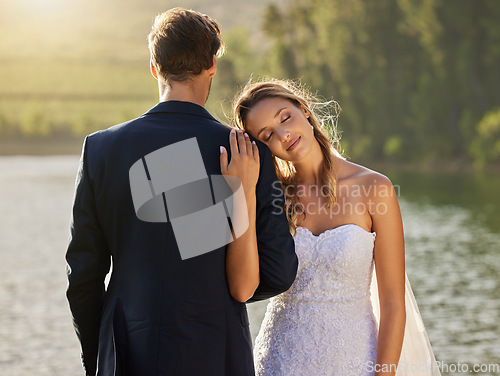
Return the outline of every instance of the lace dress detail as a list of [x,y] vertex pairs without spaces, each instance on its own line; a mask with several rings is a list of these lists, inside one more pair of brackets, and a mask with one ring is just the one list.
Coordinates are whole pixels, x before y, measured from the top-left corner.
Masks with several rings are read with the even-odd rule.
[[348,224],[326,231],[318,236],[313,235],[309,230],[301,227],[297,228],[295,239],[296,252],[299,259],[299,266],[295,282],[288,291],[275,297],[270,300],[260,331],[256,339],[254,351],[256,371],[257,376],[315,376],[374,375],[369,366],[376,363],[377,327],[370,298],[370,286],[373,270],[373,251],[375,235],[354,224]]

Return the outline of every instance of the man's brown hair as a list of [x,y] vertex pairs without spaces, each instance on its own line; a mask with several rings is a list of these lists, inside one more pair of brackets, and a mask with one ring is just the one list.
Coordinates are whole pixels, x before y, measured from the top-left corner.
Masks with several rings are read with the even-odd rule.
[[209,69],[213,63],[212,59],[214,55],[218,57],[224,53],[224,47],[220,37],[220,29],[216,22],[206,15],[195,11],[181,8],[173,8],[157,16],[155,20],[148,38],[152,61],[158,73],[167,81],[185,81],[194,75],[198,75],[205,69]]

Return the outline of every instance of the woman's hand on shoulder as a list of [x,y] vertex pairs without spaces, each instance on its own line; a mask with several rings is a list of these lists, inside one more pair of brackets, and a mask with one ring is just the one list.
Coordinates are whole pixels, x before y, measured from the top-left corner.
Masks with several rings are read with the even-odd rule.
[[248,197],[255,194],[255,189],[258,179],[260,166],[259,151],[255,142],[251,142],[248,134],[240,130],[238,131],[232,130],[229,135],[229,139],[231,155],[231,159],[228,164],[228,154],[226,149],[222,145],[220,148],[220,161],[221,173],[226,176],[233,176],[238,178],[241,182],[246,196]]

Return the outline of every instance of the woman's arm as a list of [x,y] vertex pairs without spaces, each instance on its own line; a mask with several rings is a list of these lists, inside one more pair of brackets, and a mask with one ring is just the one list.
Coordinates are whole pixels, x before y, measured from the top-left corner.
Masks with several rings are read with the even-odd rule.
[[260,282],[259,273],[259,261],[256,232],[256,198],[255,189],[259,175],[259,152],[256,144],[251,142],[248,136],[241,131],[236,132],[232,130],[230,134],[231,160],[228,165],[228,153],[222,145],[220,159],[222,175],[229,175],[237,177],[242,183],[246,202],[233,202],[235,217],[248,216],[248,228],[244,234],[227,245],[226,261],[226,273],[230,292],[234,299],[241,302],[245,302],[252,297]]
[[276,175],[272,154],[267,146],[256,141],[259,148],[260,166],[258,182],[256,186],[256,224],[260,282],[254,294],[249,301],[253,302],[267,299],[287,291],[294,282],[298,267],[298,259],[296,254],[294,241],[290,231],[284,208],[284,199],[282,186]]
[[368,207],[372,220],[372,230],[377,233],[374,250],[374,256],[380,304],[380,321],[377,351],[377,376],[384,375],[395,375],[395,370],[399,361],[404,334],[406,317],[405,308],[405,272],[404,239],[402,219],[396,193],[392,184],[388,178],[377,173],[371,183],[374,188]]

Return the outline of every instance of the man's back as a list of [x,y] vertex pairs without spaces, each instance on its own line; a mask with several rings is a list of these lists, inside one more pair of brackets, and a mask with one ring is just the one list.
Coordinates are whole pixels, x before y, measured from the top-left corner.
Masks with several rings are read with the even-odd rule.
[[[98,353],[98,375],[207,375],[222,376],[254,375],[246,304],[237,302],[230,296],[225,273],[225,247],[183,260],[171,222],[147,222],[138,218],[131,191],[129,171],[132,165],[147,155],[167,146],[194,138],[197,142],[207,175],[220,175],[219,145],[228,146],[229,129],[218,122],[202,107],[189,102],[170,101],[159,104],[140,118],[91,135],[85,141],[74,206],[71,241],[68,250],[69,280],[68,297],[81,343],[88,372],[92,375]],[[295,276],[297,261],[284,215],[273,214],[271,190],[275,178],[268,150],[264,150],[263,160],[258,189],[259,256],[262,248],[262,282],[254,298],[261,299],[286,290]],[[111,256],[113,260],[113,271],[106,293],[103,286],[104,278],[109,269]],[[271,264],[281,264],[284,270],[276,272]],[[182,170],[185,161],[177,159],[176,163]]]

